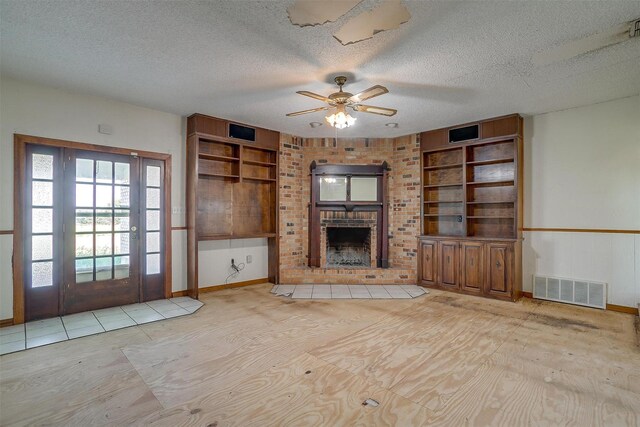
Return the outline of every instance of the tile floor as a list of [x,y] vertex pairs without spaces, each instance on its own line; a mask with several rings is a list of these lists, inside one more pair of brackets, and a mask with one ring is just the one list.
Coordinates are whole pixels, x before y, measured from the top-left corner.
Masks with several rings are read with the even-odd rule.
[[425,289],[415,285],[323,285],[303,284],[301,285],[276,285],[272,288],[271,293],[281,296],[287,296],[296,299],[407,299],[416,298],[429,292]]
[[204,303],[189,297],[179,297],[170,299],[158,300],[145,303],[134,304],[80,313],[48,319],[29,322],[24,324],[0,328],[0,354],[5,354],[58,342],[118,329],[190,314],[198,310]]

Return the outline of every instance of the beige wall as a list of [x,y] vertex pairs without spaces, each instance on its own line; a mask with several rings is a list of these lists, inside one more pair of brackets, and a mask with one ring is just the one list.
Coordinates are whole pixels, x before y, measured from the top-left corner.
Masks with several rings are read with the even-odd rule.
[[[13,226],[13,134],[17,133],[103,145],[166,153],[172,154],[172,226],[181,226],[185,225],[184,202],[184,162],[185,120],[180,116],[128,104],[104,98],[71,93],[48,87],[2,78],[0,84],[0,230],[11,230]],[[238,277],[229,282],[248,280],[267,276],[266,259],[266,244],[261,238],[239,241],[222,241],[202,247],[200,253],[201,265],[206,266],[201,271],[201,284],[206,285],[222,284],[229,273],[228,263],[233,256],[243,263],[247,255],[252,255],[253,260]],[[0,235],[0,319],[11,318],[13,314],[11,265],[12,235]],[[172,231],[173,273],[173,290],[186,289],[186,232],[182,230]],[[113,134],[108,136],[97,132],[99,123],[113,126]]]
[[[640,230],[640,95],[608,102],[533,116],[525,119],[525,228],[564,228]],[[640,234],[540,232],[525,232],[524,251],[524,289],[530,291],[533,273],[538,274],[607,282],[609,287],[608,300],[610,304],[633,306],[640,302]]]
[[[525,120],[525,227],[573,228],[640,229],[640,96],[635,96],[604,103],[534,116]],[[102,98],[76,94],[4,78],[0,82],[0,231],[13,228],[13,133],[20,133],[113,146],[172,153],[172,225],[184,226],[184,119],[179,116]],[[532,273],[605,281],[609,284],[609,303],[631,306],[640,302],[640,235],[618,234],[526,232],[524,246],[524,289],[530,290]],[[253,261],[235,281],[266,277],[266,243],[263,238],[243,241],[223,241],[203,244],[200,251],[201,286],[222,283],[228,274],[228,262],[232,257],[244,263],[247,255],[252,255]],[[12,290],[11,269],[12,235],[0,235],[0,319],[12,318]],[[185,288],[186,235],[185,231],[173,231],[173,288],[177,290]],[[301,235],[291,249],[296,254],[282,261],[294,264],[306,250]],[[301,214],[292,227],[282,223],[281,234],[304,228]],[[113,125],[114,135],[98,134],[97,126],[102,123]],[[300,190],[301,181],[292,184],[292,194]],[[292,162],[298,162],[297,153],[292,153]],[[297,164],[303,170],[309,165]],[[394,153],[403,161],[402,153]]]

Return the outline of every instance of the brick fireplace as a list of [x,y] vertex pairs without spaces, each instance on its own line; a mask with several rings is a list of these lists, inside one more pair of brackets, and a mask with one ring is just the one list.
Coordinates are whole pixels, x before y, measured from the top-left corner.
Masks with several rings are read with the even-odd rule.
[[[417,237],[419,233],[420,213],[420,175],[419,142],[417,135],[384,139],[301,138],[282,134],[281,139],[279,164],[280,182],[279,192],[280,252],[280,283],[296,284],[311,283],[356,284],[416,284],[417,263]],[[389,167],[387,189],[387,224],[381,227],[376,211],[361,211],[357,206],[333,211],[329,207],[321,212],[318,230],[320,238],[317,262],[310,268],[309,248],[310,240],[310,199],[311,191],[310,166],[314,162],[319,165],[372,165],[381,166],[386,162]],[[326,229],[339,228],[346,225],[351,228],[369,228],[370,266],[327,265],[327,250]],[[388,239],[388,259],[383,269],[376,248],[380,243],[378,238],[384,231]]]

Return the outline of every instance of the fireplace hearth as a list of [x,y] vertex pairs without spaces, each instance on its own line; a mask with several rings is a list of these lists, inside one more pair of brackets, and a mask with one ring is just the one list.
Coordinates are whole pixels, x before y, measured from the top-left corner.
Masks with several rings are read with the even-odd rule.
[[369,267],[371,264],[371,229],[362,227],[358,228],[336,227],[327,227],[326,232],[327,247],[326,249],[327,267]]

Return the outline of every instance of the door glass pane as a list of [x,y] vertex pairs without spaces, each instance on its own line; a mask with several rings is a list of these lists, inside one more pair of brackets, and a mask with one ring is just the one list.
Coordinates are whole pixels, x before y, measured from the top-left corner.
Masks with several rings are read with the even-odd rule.
[[80,159],[76,159],[76,182],[93,182],[93,166],[94,162],[90,159],[82,159],[78,158]]
[[152,187],[160,187],[160,167],[156,166],[147,166],[146,170],[147,176],[147,186]]
[[107,280],[112,279],[112,257],[105,257],[103,258],[95,258],[96,270],[96,280]]
[[112,207],[113,205],[112,186],[108,185],[96,185],[96,207]]
[[38,209],[34,208],[32,211],[32,233],[51,233],[53,230],[53,222],[52,209]]
[[347,193],[347,177],[321,177],[320,180],[320,201],[346,201]]
[[129,254],[130,246],[130,235],[127,231],[126,233],[114,233],[114,253],[118,255]]
[[377,185],[378,179],[374,177],[351,177],[351,201],[378,201],[377,192]]
[[160,250],[160,233],[158,232],[149,232],[151,233],[147,233],[146,250],[148,252],[159,252]]
[[154,274],[159,274],[160,272],[160,254],[148,254],[146,257],[146,273],[147,275]]
[[110,210],[96,210],[96,231],[112,231],[113,224],[112,211]]
[[32,236],[32,260],[48,260],[53,258],[53,235],[38,235],[36,236]]
[[89,184],[76,184],[76,207],[93,207],[93,185]]
[[113,211],[115,216],[114,221],[115,231],[129,231],[130,226],[129,225],[129,217],[130,213],[129,210],[119,210],[117,209]]
[[93,281],[93,258],[86,259],[76,259],[75,264],[76,279],[76,283],[90,282]]
[[112,255],[112,234],[110,233],[108,234],[96,234],[96,255]]
[[106,161],[96,161],[96,182],[101,183],[112,183],[113,166],[112,162]]
[[125,163],[121,163],[115,162],[115,184],[130,184],[130,165]]
[[[30,284],[31,288],[51,287],[54,283],[53,277],[54,269],[54,256],[53,235],[54,229],[53,216],[54,196],[53,192],[54,184],[54,155],[34,153],[31,156],[31,182],[27,185],[30,190],[31,205],[28,212],[31,216],[30,230],[31,234],[28,238],[31,245],[30,256],[26,257],[29,263],[30,272],[31,279]],[[43,206],[36,209],[32,206]]]
[[156,210],[148,210],[146,216],[147,216],[147,220],[146,227],[148,231],[154,231],[159,230],[160,226],[160,211]]
[[152,209],[159,209],[160,207],[160,190],[157,188],[147,188],[146,191],[147,198],[146,203],[146,207]]
[[32,287],[35,288],[49,286],[53,286],[53,262],[50,261],[46,262],[36,262],[32,263]]
[[76,209],[76,218],[75,222],[76,226],[76,232],[94,232],[93,225],[93,210],[85,209]]
[[53,180],[53,155],[36,154],[32,154],[32,179],[44,179]]
[[114,204],[115,207],[130,207],[130,188],[127,186],[114,186],[115,199]]
[[76,234],[76,257],[80,257],[93,256],[93,234]]
[[114,279],[120,279],[129,277],[130,267],[130,262],[128,256],[115,256],[114,259]]
[[32,206],[53,206],[53,182],[33,181],[32,184]]

